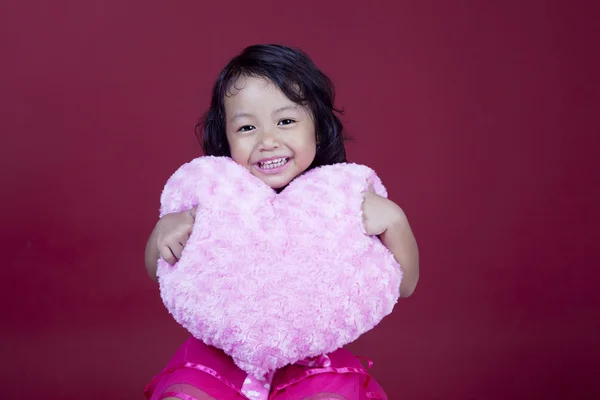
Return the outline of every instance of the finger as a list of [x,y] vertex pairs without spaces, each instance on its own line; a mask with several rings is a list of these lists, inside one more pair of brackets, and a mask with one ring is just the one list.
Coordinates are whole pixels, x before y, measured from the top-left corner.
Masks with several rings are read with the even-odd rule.
[[171,247],[171,251],[175,257],[179,260],[181,259],[181,257],[183,250],[184,246],[182,243],[178,242],[177,244]]
[[168,246],[163,246],[162,248],[161,246],[159,253],[161,257],[163,260],[171,265],[174,265],[177,261],[177,259]]
[[190,232],[186,233],[186,234],[179,238],[179,244],[185,247],[185,246],[190,238],[191,235],[192,237],[192,233]]
[[362,205],[363,213],[365,212],[368,202],[369,204],[369,199],[372,195],[370,190],[367,189],[363,192],[362,193],[363,198]]
[[170,236],[169,239],[168,243],[175,244],[179,244],[183,246],[185,246],[190,237],[192,233],[192,229],[188,229],[182,229]]
[[373,178],[369,178],[367,181],[368,186],[368,190],[372,192],[376,192],[374,190],[374,182]]
[[179,261],[180,257],[179,258],[180,254],[179,252],[179,257],[177,250],[175,246],[171,246],[170,245],[169,250],[171,254],[175,260],[173,263],[173,264],[178,261]]
[[366,182],[367,185],[363,193],[370,192],[374,192],[372,179],[370,178],[368,178]]

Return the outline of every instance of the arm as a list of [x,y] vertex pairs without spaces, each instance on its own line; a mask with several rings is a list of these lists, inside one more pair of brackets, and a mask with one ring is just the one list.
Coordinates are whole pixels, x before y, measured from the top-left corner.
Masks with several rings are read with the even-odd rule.
[[196,207],[191,210],[168,214],[159,219],[148,240],[145,249],[145,264],[147,272],[152,280],[157,281],[157,264],[160,257],[173,266],[179,259],[186,243],[191,234],[195,218]]
[[405,214],[403,210],[394,202],[375,193],[371,189],[364,193],[363,210],[364,227],[367,234],[372,235],[377,235],[385,246],[388,248],[400,265],[403,273],[403,278],[401,282],[400,293],[400,297],[409,297],[415,291],[419,278],[419,254],[416,241]]
[[401,267],[403,274],[403,278],[401,282],[400,293],[401,297],[409,297],[415,291],[419,278],[419,255],[417,243],[406,216],[403,210],[394,203],[390,201],[394,205],[390,208],[396,208],[395,217],[390,220],[387,229],[379,236],[383,244],[390,250]]
[[160,255],[157,244],[157,231],[158,223],[153,230],[147,242],[145,249],[145,264],[147,272],[149,276],[152,280],[157,281],[157,274],[156,276],[157,268],[157,263],[160,257]]

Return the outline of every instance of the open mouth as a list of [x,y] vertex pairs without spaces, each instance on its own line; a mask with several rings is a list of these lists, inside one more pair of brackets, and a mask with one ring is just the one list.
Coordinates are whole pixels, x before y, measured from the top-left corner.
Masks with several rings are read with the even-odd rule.
[[287,157],[280,157],[282,158],[278,158],[260,162],[257,163],[257,166],[262,170],[274,170],[284,166],[289,162],[289,158]]

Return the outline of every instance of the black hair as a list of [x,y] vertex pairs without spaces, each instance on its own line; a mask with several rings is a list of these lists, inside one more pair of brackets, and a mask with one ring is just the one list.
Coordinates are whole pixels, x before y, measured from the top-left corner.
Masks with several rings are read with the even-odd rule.
[[214,85],[210,107],[196,128],[196,134],[202,145],[204,154],[208,156],[231,156],[226,134],[224,99],[237,79],[243,76],[265,78],[273,82],[292,102],[308,107],[314,120],[316,137],[318,144],[314,161],[309,168],[346,162],[346,153],[344,145],[343,126],[336,113],[343,113],[334,106],[335,90],[332,82],[313,62],[309,56],[300,50],[281,45],[271,44],[249,46],[229,62],[221,72]]

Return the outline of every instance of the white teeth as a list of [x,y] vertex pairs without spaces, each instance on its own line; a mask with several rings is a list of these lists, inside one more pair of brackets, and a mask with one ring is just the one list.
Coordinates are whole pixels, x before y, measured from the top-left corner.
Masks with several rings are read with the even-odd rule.
[[260,168],[265,169],[270,169],[279,167],[284,165],[288,160],[288,158],[281,158],[279,159],[270,160],[268,161],[259,163]]

